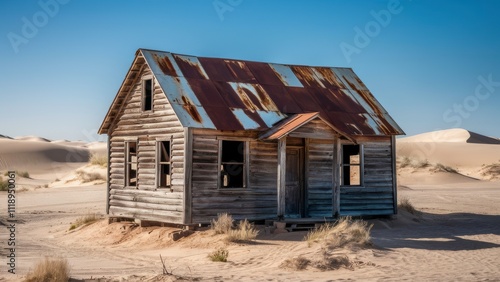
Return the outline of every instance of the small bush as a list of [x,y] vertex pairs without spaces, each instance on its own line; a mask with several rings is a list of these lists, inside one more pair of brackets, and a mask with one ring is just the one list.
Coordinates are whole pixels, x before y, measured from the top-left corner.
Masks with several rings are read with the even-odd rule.
[[223,214],[219,214],[217,219],[211,221],[211,229],[215,231],[216,234],[228,234],[229,232],[232,228],[234,220],[233,219],[231,215],[226,213],[221,213]]
[[69,280],[70,272],[70,268],[66,259],[53,259],[45,258],[44,260],[36,264],[34,270],[28,273],[24,281],[29,282],[60,282]]
[[228,234],[227,235],[226,240],[229,242],[242,242],[254,240],[258,234],[259,231],[254,228],[253,224],[249,223],[247,219],[244,220],[239,222],[238,228],[233,230],[230,230]]
[[322,260],[319,260],[314,263],[314,267],[324,271],[329,270],[336,270],[342,267],[348,269],[353,270],[353,264],[350,260],[346,255],[343,255],[329,256],[325,254]]
[[400,168],[404,168],[409,166],[411,165],[411,161],[410,158],[405,156],[405,157],[400,158],[399,165]]
[[426,159],[424,160],[419,160],[417,161],[412,165],[416,168],[425,168],[430,166],[430,162]]
[[78,176],[82,181],[84,183],[93,182],[91,181],[101,180],[105,181],[106,180],[100,173],[94,172],[90,172],[90,173],[80,170],[76,171],[76,172]]
[[0,191],[7,191],[8,189],[8,180],[4,180],[0,175]]
[[452,167],[446,166],[440,163],[438,163],[434,165],[433,171],[436,172],[445,172],[454,173],[458,173],[458,171]]
[[208,256],[211,261],[216,262],[227,262],[227,260],[229,253],[227,249],[224,248],[220,248],[215,251],[209,254]]
[[48,184],[44,184],[43,187],[44,188],[48,188],[50,186]]
[[90,158],[90,164],[94,165],[98,165],[103,167],[107,167],[108,163],[108,160],[106,155],[93,153]]
[[411,202],[408,197],[403,197],[399,199],[398,209],[406,211],[414,215],[419,215],[420,213],[420,212],[416,210],[416,209]]
[[97,221],[100,219],[98,215],[94,213],[95,214],[88,214],[84,216],[77,219],[76,220],[74,223],[72,223],[69,229],[70,230],[76,229],[78,227],[83,225],[87,225]]
[[328,224],[317,229],[309,232],[304,239],[310,245],[314,242],[322,242],[329,249],[340,248],[345,246],[350,247],[368,247],[372,245],[370,238],[370,232],[373,225],[368,225],[368,223],[362,220],[353,220],[349,217],[345,217],[338,220],[334,225]]
[[[15,171],[16,176],[18,176],[26,178],[30,178],[29,172],[25,171]],[[4,173],[4,176],[8,176],[9,174],[8,170],[7,172]]]
[[308,259],[300,256],[295,258],[285,260],[280,266],[280,267],[294,270],[303,270],[307,268],[307,266],[312,262]]

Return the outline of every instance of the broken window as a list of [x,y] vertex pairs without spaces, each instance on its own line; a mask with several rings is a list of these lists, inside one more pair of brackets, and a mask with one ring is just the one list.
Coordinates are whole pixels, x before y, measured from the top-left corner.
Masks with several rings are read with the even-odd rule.
[[156,143],[158,147],[157,153],[158,167],[157,165],[158,171],[158,187],[171,187],[171,169],[172,165],[171,152],[171,141],[160,141]]
[[342,185],[347,186],[360,186],[362,182],[362,175],[363,171],[362,166],[362,147],[359,145],[342,145]]
[[125,186],[132,187],[137,187],[137,142],[129,141],[125,143],[126,152],[125,159]]
[[143,111],[151,111],[153,107],[153,79],[149,78],[151,79],[144,79],[142,89],[143,89],[142,98],[143,98],[142,103]]
[[224,188],[242,188],[246,187],[246,173],[245,154],[246,150],[244,141],[234,141],[222,140],[220,144],[220,183],[219,187]]

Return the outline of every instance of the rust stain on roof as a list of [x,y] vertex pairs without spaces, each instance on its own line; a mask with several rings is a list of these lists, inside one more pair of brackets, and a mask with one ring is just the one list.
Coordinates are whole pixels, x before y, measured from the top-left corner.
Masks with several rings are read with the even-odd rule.
[[167,56],[163,57],[163,58],[159,56],[156,53],[152,55],[155,61],[159,67],[165,75],[169,75],[178,76],[178,74],[176,72],[174,67]]
[[202,123],[203,121],[200,114],[199,113],[195,106],[190,99],[185,96],[182,96],[183,107],[186,111],[193,119],[195,121],[199,123]]

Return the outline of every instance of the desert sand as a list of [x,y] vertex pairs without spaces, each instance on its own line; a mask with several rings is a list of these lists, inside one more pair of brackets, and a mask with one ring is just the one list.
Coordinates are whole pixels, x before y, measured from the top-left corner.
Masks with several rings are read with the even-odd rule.
[[[74,152],[91,154],[92,146],[106,148],[101,144],[72,144],[68,141],[53,142],[33,137],[28,140],[0,139],[0,173],[9,167],[30,172],[30,178],[18,178],[19,188],[17,209],[18,227],[16,240],[18,241],[16,275],[8,274],[4,261],[0,265],[0,281],[19,281],[44,256],[66,258],[71,266],[71,277],[78,281],[139,281],[325,281],[340,280],[365,281],[498,281],[500,276],[500,182],[497,176],[500,163],[500,146],[495,140],[460,129],[398,139],[398,198],[408,198],[419,212],[415,215],[402,210],[394,218],[368,219],[374,226],[371,232],[373,247],[362,249],[342,248],[334,251],[348,257],[354,263],[352,267],[326,271],[309,266],[304,270],[291,270],[281,266],[285,260],[300,256],[314,259],[322,251],[317,243],[310,246],[303,239],[307,232],[293,232],[269,235],[261,226],[256,242],[243,244],[225,243],[220,235],[215,235],[209,230],[200,230],[189,236],[174,242],[168,235],[177,230],[171,227],[140,227],[131,222],[108,223],[105,219],[105,184],[97,180],[90,182],[83,181],[80,171],[100,173],[104,169],[86,162],[64,161],[66,155]],[[72,223],[82,216],[95,213],[104,218],[92,224],[69,230]],[[212,262],[206,256],[223,245],[229,250],[228,263]],[[0,260],[6,260],[6,233],[1,231]],[[159,255],[163,256],[167,269],[174,274],[163,276]],[[0,221],[5,224],[6,206],[1,204]],[[5,192],[0,192],[0,204],[7,201]]]

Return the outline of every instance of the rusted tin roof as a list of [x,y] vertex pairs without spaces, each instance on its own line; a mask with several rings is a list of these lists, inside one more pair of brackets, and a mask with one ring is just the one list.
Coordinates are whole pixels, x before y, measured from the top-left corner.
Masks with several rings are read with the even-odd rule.
[[224,130],[265,130],[288,117],[294,116],[300,120],[310,116],[304,113],[316,113],[344,136],[365,135],[399,135],[404,133],[387,112],[378,102],[351,68],[340,68],[299,66],[225,59],[196,57],[143,49],[139,49],[136,56],[143,57],[152,71],[184,127],[205,128]]

